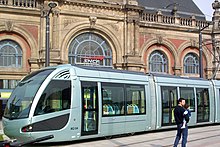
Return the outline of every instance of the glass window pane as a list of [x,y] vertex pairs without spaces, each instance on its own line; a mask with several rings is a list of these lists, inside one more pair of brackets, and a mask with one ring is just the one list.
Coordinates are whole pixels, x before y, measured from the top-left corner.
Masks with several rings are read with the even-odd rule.
[[13,91],[8,100],[4,114],[4,117],[16,119],[29,117],[28,116],[31,104],[38,90],[42,83],[45,79],[53,70],[54,69],[50,69],[48,70],[44,70],[36,71],[30,74],[24,78],[19,82],[17,86]]
[[12,40],[3,40],[1,41],[0,42],[0,66],[5,67],[21,67],[22,63],[21,60],[22,62],[22,50],[19,44]]
[[[109,59],[112,59],[112,52],[107,42],[100,36],[96,34],[90,33],[85,33],[78,36],[70,43],[69,52],[69,63],[74,64],[92,65],[101,66],[112,66],[112,64]],[[107,62],[108,64],[105,63]]]
[[123,84],[118,84],[106,83],[102,83],[102,98],[103,112],[103,116],[116,115],[120,115],[124,114],[125,109],[124,106],[124,88]]
[[97,132],[98,128],[98,90],[97,83],[93,82],[82,82],[82,117],[83,118],[82,122],[83,126],[82,125],[83,134],[88,134],[92,132]]
[[37,107],[35,111],[35,115],[40,115],[53,112],[59,111],[67,109],[70,109],[71,99],[71,83],[70,81],[58,80],[52,80],[46,88],[42,94],[42,95],[37,105]]
[[174,112],[174,110],[177,105],[177,99],[178,101],[177,94],[177,87],[173,87],[163,86],[165,87],[161,87],[161,91],[162,105],[162,125],[171,125],[175,123]]
[[199,69],[198,58],[195,54],[190,53],[186,55],[184,59],[184,73],[193,74],[198,74],[199,71],[197,70]]
[[198,122],[202,122],[209,121],[209,115],[210,111],[209,104],[209,98],[208,89],[204,88],[198,88],[196,89],[197,103],[197,120]]
[[150,56],[149,62],[150,72],[168,72],[168,66],[167,62],[168,60],[167,58],[162,52],[158,51],[154,51]]
[[146,102],[145,97],[145,93],[144,86],[138,85],[126,85],[126,92],[127,108],[127,113],[125,114],[142,114],[146,113],[145,111],[146,109],[145,104]]
[[182,87],[180,87],[180,97],[185,98],[186,99],[186,103],[190,106],[190,110],[193,111],[195,111],[195,99],[194,92],[194,88],[190,88],[186,87],[188,88]]

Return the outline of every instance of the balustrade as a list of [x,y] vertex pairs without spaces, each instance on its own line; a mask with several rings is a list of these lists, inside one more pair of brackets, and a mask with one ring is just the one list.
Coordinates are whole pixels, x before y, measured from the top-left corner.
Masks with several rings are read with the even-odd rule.
[[162,16],[162,22],[168,24],[175,24],[175,17],[167,16]]
[[19,7],[33,8],[37,8],[38,7],[38,3],[37,0],[0,0],[0,5],[10,6]]
[[168,16],[160,14],[161,15],[153,14],[149,14],[145,12],[145,13],[142,14],[141,21],[145,23],[150,22],[160,23],[169,24],[173,24],[182,26],[195,27],[203,27],[207,26],[209,22],[208,21],[204,21],[198,20],[191,18],[184,18],[172,16]]

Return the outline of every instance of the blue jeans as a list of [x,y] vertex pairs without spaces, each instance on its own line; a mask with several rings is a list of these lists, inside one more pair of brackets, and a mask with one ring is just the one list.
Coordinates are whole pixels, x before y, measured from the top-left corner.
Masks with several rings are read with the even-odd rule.
[[182,147],[186,147],[187,140],[188,134],[188,126],[186,125],[184,129],[181,129],[182,124],[178,124],[180,125],[177,125],[177,132],[174,144],[174,147],[177,147],[181,138],[181,134],[182,136]]

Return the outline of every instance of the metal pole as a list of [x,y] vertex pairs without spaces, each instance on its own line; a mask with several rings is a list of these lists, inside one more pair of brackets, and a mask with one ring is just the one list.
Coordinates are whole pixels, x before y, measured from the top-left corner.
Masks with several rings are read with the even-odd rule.
[[199,70],[200,78],[203,78],[203,65],[202,60],[203,62],[202,57],[203,50],[202,47],[202,31],[199,27]]
[[46,43],[45,41],[46,45],[46,56],[45,63],[45,67],[49,66],[50,54],[49,49],[50,45],[49,47],[49,42],[50,28],[50,17],[49,19],[50,10],[46,16]]

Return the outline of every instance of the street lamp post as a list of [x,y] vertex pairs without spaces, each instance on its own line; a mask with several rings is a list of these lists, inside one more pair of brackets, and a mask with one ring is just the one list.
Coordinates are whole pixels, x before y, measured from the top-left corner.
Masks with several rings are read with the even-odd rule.
[[50,44],[50,40],[49,42],[50,38],[50,16],[49,18],[52,8],[55,8],[57,5],[57,3],[53,2],[49,2],[48,5],[50,9],[49,10],[45,17],[46,17],[46,40],[45,45],[46,43],[46,48],[45,63],[45,67],[49,66],[50,58],[50,50],[49,52]]
[[202,44],[202,32],[205,28],[209,27],[209,22],[207,25],[202,28],[201,27],[200,25],[199,28],[199,70],[200,78],[203,78],[203,65],[202,61],[203,61],[202,55],[203,51]]

